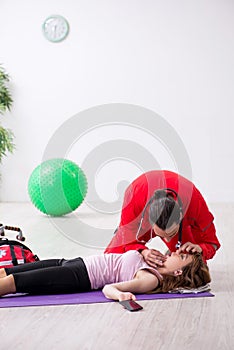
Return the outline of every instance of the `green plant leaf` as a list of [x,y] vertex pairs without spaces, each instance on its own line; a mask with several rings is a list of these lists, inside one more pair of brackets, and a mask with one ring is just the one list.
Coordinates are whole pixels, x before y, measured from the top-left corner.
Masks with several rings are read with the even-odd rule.
[[8,151],[12,153],[15,147],[13,140],[14,136],[11,130],[7,129],[4,128],[0,126],[0,164],[4,155],[5,157]]
[[[11,108],[13,101],[12,96],[8,87],[7,84],[9,81],[9,76],[6,72],[4,68],[0,65],[0,114],[2,114]],[[13,152],[14,148],[15,147],[13,142],[14,136],[11,130],[3,128],[0,124],[0,164],[1,162],[3,157],[6,156],[7,152]]]

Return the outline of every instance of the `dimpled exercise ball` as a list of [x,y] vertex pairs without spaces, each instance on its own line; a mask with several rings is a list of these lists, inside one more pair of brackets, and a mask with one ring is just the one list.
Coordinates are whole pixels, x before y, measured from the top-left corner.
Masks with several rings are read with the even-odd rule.
[[42,163],[33,170],[28,182],[28,192],[32,202],[38,210],[46,214],[54,216],[59,216],[67,214],[75,210],[83,201],[87,192],[87,180],[85,175],[81,168],[79,168],[77,164],[69,160],[57,158],[59,159],[51,159]]

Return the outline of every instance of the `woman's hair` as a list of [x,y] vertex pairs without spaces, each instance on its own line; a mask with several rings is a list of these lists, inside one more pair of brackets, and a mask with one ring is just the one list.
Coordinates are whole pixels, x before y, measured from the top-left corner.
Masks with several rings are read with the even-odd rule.
[[164,190],[157,190],[154,195],[153,201],[150,205],[149,214],[149,219],[152,225],[156,224],[160,229],[164,230],[169,227],[171,227],[174,223],[179,224],[181,217],[181,211],[180,207],[173,197]]
[[159,287],[153,292],[158,293],[160,292],[165,293],[171,290],[174,290],[178,288],[182,288],[189,289],[198,288],[205,285],[211,281],[211,279],[208,267],[205,262],[204,262],[200,253],[193,254],[193,258],[192,262],[185,266],[182,270],[183,270],[182,274],[178,276],[164,275]]

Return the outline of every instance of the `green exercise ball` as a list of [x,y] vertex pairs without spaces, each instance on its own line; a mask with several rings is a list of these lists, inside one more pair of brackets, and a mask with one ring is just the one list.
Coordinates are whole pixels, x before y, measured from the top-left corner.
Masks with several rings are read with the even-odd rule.
[[83,201],[87,192],[87,179],[82,169],[72,161],[58,158],[48,160],[42,163],[33,170],[28,182],[28,192],[31,200],[37,209],[46,214],[53,216],[59,216],[67,214],[75,210]]

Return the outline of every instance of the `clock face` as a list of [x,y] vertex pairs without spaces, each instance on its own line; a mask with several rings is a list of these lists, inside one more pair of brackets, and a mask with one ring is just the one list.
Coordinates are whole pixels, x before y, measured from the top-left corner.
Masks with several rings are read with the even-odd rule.
[[44,21],[42,29],[45,36],[49,41],[54,42],[59,42],[63,40],[67,37],[69,30],[69,25],[67,21],[64,17],[56,15],[54,15],[49,17]]

